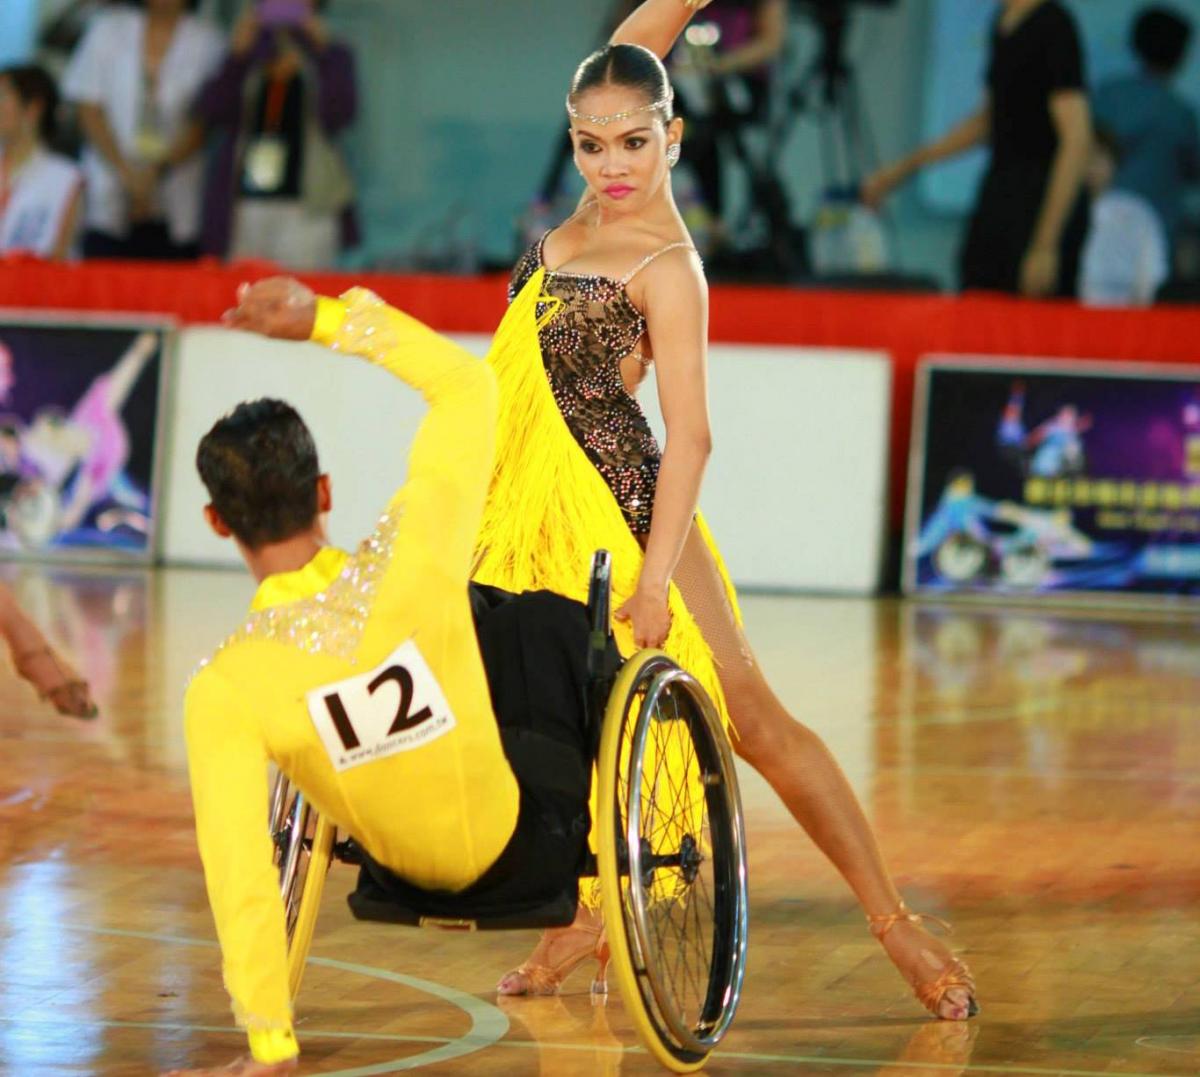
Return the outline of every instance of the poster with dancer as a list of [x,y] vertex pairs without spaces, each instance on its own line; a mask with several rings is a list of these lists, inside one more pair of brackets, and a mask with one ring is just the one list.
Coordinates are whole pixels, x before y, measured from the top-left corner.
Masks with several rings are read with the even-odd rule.
[[154,555],[160,433],[163,412],[164,354],[171,340],[171,326],[160,321],[135,323],[78,320],[49,322],[0,317],[0,555],[81,560],[148,560]]
[[1200,597],[1200,368],[936,357],[924,360],[918,370],[902,580],[906,593],[1022,596],[1063,594]]

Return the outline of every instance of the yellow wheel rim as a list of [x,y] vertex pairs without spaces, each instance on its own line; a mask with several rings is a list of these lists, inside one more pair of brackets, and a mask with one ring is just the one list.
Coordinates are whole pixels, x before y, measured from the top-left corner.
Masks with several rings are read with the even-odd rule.
[[615,683],[607,706],[602,732],[597,773],[598,799],[597,853],[603,917],[610,954],[610,966],[639,1036],[647,1050],[666,1068],[677,1073],[691,1073],[700,1070],[707,1061],[707,1054],[692,1060],[685,1060],[669,1049],[649,1011],[638,976],[625,921],[625,898],[618,857],[620,835],[617,828],[619,774],[622,767],[622,740],[626,725],[624,718],[627,704],[647,665],[667,657],[662,651],[645,650],[639,653],[624,666]]
[[335,836],[335,828],[322,816],[318,815],[294,929],[289,943],[288,956],[289,996],[294,1003],[298,995],[314,933]]

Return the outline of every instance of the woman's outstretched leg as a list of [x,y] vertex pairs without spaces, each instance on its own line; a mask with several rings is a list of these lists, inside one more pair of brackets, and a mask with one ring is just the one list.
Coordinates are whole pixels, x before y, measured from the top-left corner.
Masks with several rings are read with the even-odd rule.
[[964,1019],[971,1013],[973,985],[964,966],[907,911],[886,867],[873,831],[844,773],[820,737],[790,715],[768,685],[737,622],[715,562],[698,529],[693,526],[673,578],[714,655],[734,729],[733,744],[738,753],[768,781],[794,817],[847,881],[872,923],[872,929],[896,966],[931,1011],[946,1019]]

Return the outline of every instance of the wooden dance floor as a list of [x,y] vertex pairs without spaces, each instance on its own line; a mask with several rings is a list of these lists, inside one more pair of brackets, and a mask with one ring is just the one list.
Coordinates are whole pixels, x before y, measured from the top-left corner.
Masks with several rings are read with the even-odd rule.
[[[757,778],[745,778],[751,869],[751,953],[743,1007],[725,1046],[707,1070],[715,1074],[866,1074],[1191,1075],[1200,1072],[1200,648],[1195,622],[1126,615],[936,609],[893,601],[750,597],[745,603],[749,633],[782,699],[828,739],[867,807],[912,908],[948,917],[978,978],[982,1016],[965,1026],[928,1021],[869,933],[849,894]],[[228,1009],[193,836],[181,726],[181,694],[190,670],[244,611],[252,587],[241,575],[177,571],[120,575],[9,567],[4,572],[22,602],[91,677],[105,714],[90,727],[57,717],[9,673],[0,679],[0,1068],[4,1075],[142,1075],[173,1066],[223,1064],[244,1048]],[[618,996],[593,1007],[582,971],[559,999],[497,1000],[490,988],[529,951],[533,935],[445,936],[355,923],[344,905],[352,870],[334,866],[297,1015],[306,1074],[383,1074],[421,1068],[438,1074],[650,1074],[659,1071],[638,1047]]]

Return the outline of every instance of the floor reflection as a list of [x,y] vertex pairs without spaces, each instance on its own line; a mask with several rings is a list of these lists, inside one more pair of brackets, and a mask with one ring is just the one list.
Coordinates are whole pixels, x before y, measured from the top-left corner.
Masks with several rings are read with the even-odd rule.
[[[759,779],[745,778],[751,881],[751,950],[742,1010],[726,1045],[705,1070],[717,1074],[914,1074],[1110,1072],[1173,1075],[1200,1071],[1196,1044],[1200,882],[1195,839],[1200,810],[1200,639],[1191,623],[1120,614],[1073,614],[875,601],[749,596],[744,604],[748,631],[770,680],[789,709],[820,732],[853,778],[911,906],[950,917],[980,986],[983,1017],[967,1027],[927,1021],[868,932],[846,888]],[[10,673],[0,684],[0,1073],[37,1075],[142,1074],[169,1063],[226,1062],[242,1045],[230,1019],[195,847],[181,731],[182,691],[194,667],[242,617],[253,588],[244,573],[44,570],[10,563],[0,575],[96,686],[104,714],[91,726],[59,718]],[[529,951],[529,934],[451,939],[354,923],[343,902],[352,880],[334,873],[323,905],[314,953],[444,984],[502,1010],[512,1026],[504,1041],[436,1070],[458,1074],[656,1074],[617,995],[593,1007],[583,975],[561,999],[494,1000],[492,984]],[[376,1067],[471,1033],[465,1013],[426,993],[326,965],[311,968],[298,1009],[308,1065],[315,1074]]]
[[537,1046],[537,1072],[546,1077],[571,1077],[587,1075],[610,1077],[621,1074],[624,1048],[637,1042],[631,1037],[624,1043],[613,1033],[609,1019],[609,1001],[605,996],[592,997],[587,991],[566,996],[533,998],[497,998],[496,1003],[512,1024],[508,1039],[519,1041],[523,1031]]

